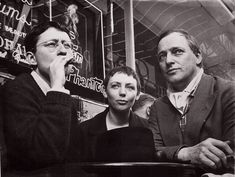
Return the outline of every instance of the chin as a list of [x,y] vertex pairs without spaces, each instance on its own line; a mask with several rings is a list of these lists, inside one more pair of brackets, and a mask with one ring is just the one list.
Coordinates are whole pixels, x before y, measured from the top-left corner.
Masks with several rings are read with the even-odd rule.
[[116,108],[117,111],[121,112],[125,113],[123,112],[127,112],[131,109],[129,108]]
[[172,76],[174,77],[168,77],[167,80],[168,82],[173,84],[176,83],[181,82],[182,78],[181,78],[177,76]]

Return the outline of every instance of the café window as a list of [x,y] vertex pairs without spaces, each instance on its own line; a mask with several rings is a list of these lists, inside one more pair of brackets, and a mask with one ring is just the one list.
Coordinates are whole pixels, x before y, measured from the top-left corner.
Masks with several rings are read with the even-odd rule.
[[56,21],[67,26],[71,38],[73,43],[74,55],[79,64],[73,67],[73,71],[67,78],[66,86],[73,95],[79,95],[83,97],[97,101],[103,102],[103,98],[102,94],[103,88],[102,81],[104,77],[103,36],[102,26],[103,27],[102,11],[100,10],[92,4],[85,0],[35,0],[1,0],[0,5],[0,28],[1,32],[0,37],[0,72],[11,74],[15,76],[25,71],[30,72],[34,64],[29,59],[30,52],[26,52],[25,47],[23,44],[24,39],[28,32],[36,25],[45,21]]
[[135,59],[136,69],[141,79],[142,86],[141,91],[150,94],[155,97],[159,97],[166,94],[166,82],[160,70],[156,54],[157,49],[156,47],[159,36],[164,31],[177,28],[186,30],[197,39],[203,58],[203,64],[204,72],[208,74],[218,76],[227,80],[235,81],[235,66],[234,68],[235,59],[235,5],[234,1],[215,0],[211,1],[200,0],[196,1],[164,0],[133,1],[117,0],[112,0],[111,2],[114,8],[110,8],[113,15],[113,24],[114,30],[112,34],[113,46],[113,65],[122,65],[129,51],[125,49],[125,43],[127,40],[125,34],[125,23],[127,18],[125,16],[125,10],[128,4],[131,4],[126,2],[132,2],[133,6],[133,22]]

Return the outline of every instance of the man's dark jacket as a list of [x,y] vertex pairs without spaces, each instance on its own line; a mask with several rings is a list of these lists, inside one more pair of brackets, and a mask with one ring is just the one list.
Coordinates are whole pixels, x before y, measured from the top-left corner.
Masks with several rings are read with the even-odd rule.
[[175,158],[175,155],[178,149],[184,145],[189,146],[195,145],[208,138],[213,138],[225,141],[229,140],[232,148],[234,149],[235,141],[235,86],[234,82],[227,81],[217,77],[213,77],[205,74],[204,73],[192,101],[187,115],[187,124],[183,135],[179,126],[180,114],[171,103],[167,96],[165,96],[159,99],[152,105],[150,117],[149,121],[150,127],[153,133],[155,145],[155,149],[165,152],[167,158],[171,160]]

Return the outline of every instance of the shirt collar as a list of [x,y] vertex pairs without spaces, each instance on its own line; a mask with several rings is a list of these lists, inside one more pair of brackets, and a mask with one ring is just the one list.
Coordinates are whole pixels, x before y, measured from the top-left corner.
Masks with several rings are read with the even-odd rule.
[[117,125],[113,123],[110,119],[110,116],[109,111],[106,116],[106,124],[107,130],[109,130],[125,127],[129,127],[129,122],[126,123],[122,125]]
[[38,85],[45,95],[46,95],[50,88],[50,86],[48,84],[37,72],[33,71],[32,70],[31,74],[34,79]]
[[189,104],[190,96],[194,97],[193,96],[200,81],[203,73],[203,69],[200,69],[200,70],[197,74],[183,91],[179,92],[174,92],[169,86],[167,90],[167,95],[170,101],[175,108],[182,114],[187,110],[187,105]]
[[194,92],[198,85],[201,79],[203,72],[203,70],[202,67],[194,78],[189,84],[183,91],[184,92],[190,93]]
[[[188,85],[182,92],[185,92],[190,94],[194,93],[194,92],[196,89],[199,83],[204,72],[203,68],[202,67],[196,75],[191,81]],[[175,93],[171,87],[169,86],[168,85],[167,91],[167,95],[172,94],[170,93]]]

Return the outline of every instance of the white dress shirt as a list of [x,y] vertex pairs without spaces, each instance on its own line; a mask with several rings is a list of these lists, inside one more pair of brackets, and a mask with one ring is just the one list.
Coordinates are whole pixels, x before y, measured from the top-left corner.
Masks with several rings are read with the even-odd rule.
[[169,99],[175,108],[182,114],[184,114],[188,106],[189,100],[189,96],[193,94],[195,91],[201,79],[203,73],[203,69],[201,68],[199,72],[197,74],[188,85],[182,92],[174,92],[172,88],[168,87],[167,91],[167,95]]
[[70,94],[70,91],[64,88],[60,89],[51,89],[51,87],[49,85],[37,72],[33,71],[32,70],[31,74],[34,79],[42,91],[46,96],[47,92],[51,91],[55,91],[62,92],[68,94]]

